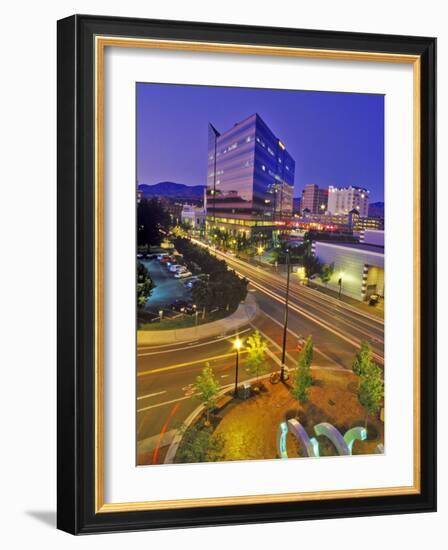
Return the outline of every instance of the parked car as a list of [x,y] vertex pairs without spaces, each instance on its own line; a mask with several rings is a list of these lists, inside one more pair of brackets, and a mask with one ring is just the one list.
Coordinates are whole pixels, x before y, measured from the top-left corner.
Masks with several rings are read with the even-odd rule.
[[179,264],[171,264],[168,268],[170,272],[172,272],[174,273],[178,271],[185,271],[188,269],[184,266]]
[[190,301],[178,299],[179,300],[177,300],[171,304],[171,309],[175,311],[183,312],[186,307],[191,305],[191,303]]
[[184,282],[184,286],[190,289],[201,280],[197,277],[193,277],[186,281]]
[[175,279],[176,278],[183,278],[192,276],[192,273],[189,271],[179,271],[174,274]]
[[379,301],[379,296],[377,294],[373,294],[369,297],[369,302],[367,303],[371,306],[372,306],[376,305]]
[[166,255],[168,256],[163,256],[160,261],[162,264],[171,263],[172,263],[176,260],[170,256]]
[[197,310],[197,306],[193,304],[187,304],[189,305],[185,306],[182,312],[189,315],[193,315],[195,314]]

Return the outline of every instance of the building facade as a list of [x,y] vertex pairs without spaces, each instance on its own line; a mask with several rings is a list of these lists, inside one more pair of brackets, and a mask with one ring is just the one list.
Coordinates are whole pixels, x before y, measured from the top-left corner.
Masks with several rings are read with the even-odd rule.
[[206,217],[206,213],[204,208],[198,207],[192,205],[184,204],[182,208],[181,215],[181,221],[187,224],[196,230],[201,230],[205,229]]
[[233,225],[239,226],[235,221],[241,220],[246,227],[256,227],[259,221],[265,227],[292,215],[295,162],[281,142],[258,114],[253,114],[221,134],[209,123],[207,191],[207,221],[212,227],[218,218],[220,225],[226,224],[226,220],[233,220]]
[[327,210],[328,200],[328,189],[319,188],[319,186],[315,184],[309,184],[305,186],[302,192],[301,205],[301,210],[308,210],[312,214],[323,214]]
[[[353,243],[335,243],[316,241],[312,243],[312,252],[322,264],[334,264],[334,272],[329,282],[325,286],[335,291],[364,302],[373,294],[384,297],[384,231],[365,231],[365,241],[359,244]],[[317,278],[314,283],[324,285]]]
[[328,205],[327,210],[329,214],[333,214],[340,215],[347,214],[354,209],[358,210],[359,214],[361,218],[368,218],[369,192],[367,189],[351,186],[344,188],[338,188],[330,186],[328,190]]

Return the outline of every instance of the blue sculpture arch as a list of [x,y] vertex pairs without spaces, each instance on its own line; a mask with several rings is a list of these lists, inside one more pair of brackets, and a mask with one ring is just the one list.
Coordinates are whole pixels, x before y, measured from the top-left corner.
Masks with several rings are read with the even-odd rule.
[[[286,440],[288,432],[292,433],[302,446],[306,457],[320,457],[319,442],[315,437],[310,438],[302,424],[296,419],[290,419],[286,422],[280,423],[277,433],[277,448],[278,456],[283,459],[288,457],[286,444]],[[327,421],[314,426],[314,431],[317,436],[325,436],[331,441],[340,456],[347,456],[352,455],[353,445],[356,440],[362,441],[367,438],[367,432],[366,428],[357,426],[350,429],[343,436],[337,428]]]

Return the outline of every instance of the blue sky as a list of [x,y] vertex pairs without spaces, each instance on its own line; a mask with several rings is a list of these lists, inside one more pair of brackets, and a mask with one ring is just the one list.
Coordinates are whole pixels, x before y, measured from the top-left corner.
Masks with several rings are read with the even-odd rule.
[[137,180],[139,184],[153,184],[163,181],[172,181],[189,185],[205,185],[207,166],[207,129],[209,121],[222,132],[257,111],[274,133],[284,144],[296,163],[294,195],[299,197],[304,186],[309,183],[315,183],[322,187],[353,185],[370,189],[370,202],[383,201],[384,195],[384,99],[383,95],[242,88],[137,83]]

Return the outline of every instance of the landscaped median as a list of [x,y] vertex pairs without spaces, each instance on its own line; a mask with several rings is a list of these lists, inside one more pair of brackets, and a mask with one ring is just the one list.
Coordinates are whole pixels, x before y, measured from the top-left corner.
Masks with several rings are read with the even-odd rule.
[[221,319],[189,328],[182,328],[170,330],[153,330],[149,331],[141,330],[137,330],[137,342],[138,346],[147,345],[166,344],[184,342],[212,337],[222,335],[240,330],[243,326],[252,321],[257,313],[257,306],[256,301],[252,294],[248,293],[244,302],[239,304],[238,308],[233,314]]
[[[197,445],[204,446],[211,445],[209,460],[215,461],[270,459],[278,458],[277,437],[280,424],[293,418],[298,420],[306,431],[310,438],[315,435],[314,427],[322,423],[332,424],[341,434],[356,426],[366,427],[367,438],[362,441],[355,441],[352,454],[373,454],[384,441],[384,423],[375,416],[369,416],[366,423],[366,413],[358,400],[358,378],[353,372],[342,369],[336,371],[319,367],[312,370],[313,381],[307,401],[299,405],[292,393],[288,383],[271,384],[268,377],[263,378],[262,390],[256,392],[252,390],[245,399],[233,397],[232,388],[226,388],[221,391],[217,401],[217,409],[207,424],[203,405],[199,406],[187,419],[182,430],[175,436],[166,456],[165,463],[184,462],[186,449],[182,446],[188,446],[193,438],[197,438]],[[339,454],[331,441],[324,435],[317,435],[316,439],[320,449],[320,456],[331,456]],[[292,437],[288,437],[286,443],[287,455],[292,458],[305,456],[299,442]],[[231,397],[221,404],[222,397]]]

